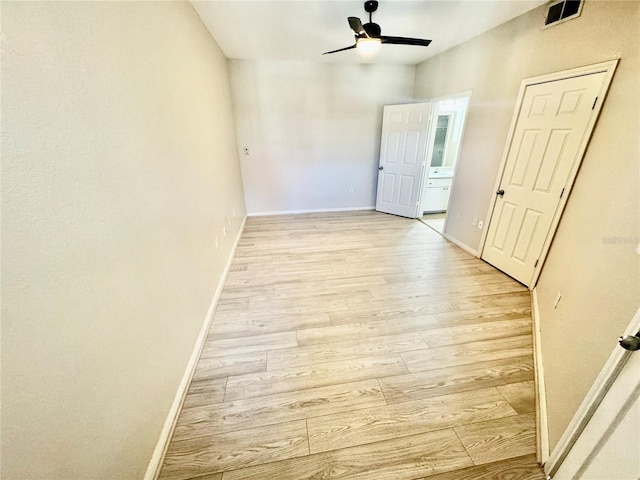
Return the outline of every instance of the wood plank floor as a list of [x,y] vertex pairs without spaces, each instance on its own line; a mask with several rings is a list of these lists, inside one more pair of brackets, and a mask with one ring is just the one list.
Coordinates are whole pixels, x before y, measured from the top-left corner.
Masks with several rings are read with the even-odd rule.
[[233,479],[282,480],[321,479],[540,480],[544,477],[535,460],[535,418],[530,299],[528,290],[510,278],[452,244],[418,221],[372,212],[353,212],[249,218],[241,239],[192,382],[165,457],[160,480],[229,480]]

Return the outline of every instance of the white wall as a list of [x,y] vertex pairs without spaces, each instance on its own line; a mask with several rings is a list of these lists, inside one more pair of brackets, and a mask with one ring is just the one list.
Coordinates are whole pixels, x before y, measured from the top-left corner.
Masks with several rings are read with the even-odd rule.
[[249,156],[241,155],[242,172],[248,213],[256,213],[374,207],[375,203],[383,106],[388,104],[411,103],[415,70],[413,66],[375,65],[314,64],[301,62],[251,61],[232,60],[231,65],[231,80],[236,114],[239,150],[249,147]]
[[[245,213],[230,98],[226,60],[187,2],[2,2],[2,479],[141,479],[175,394]],[[231,229],[216,252],[213,241],[235,208]]]
[[[636,252],[640,239],[640,2],[623,2],[606,7],[599,5],[601,17],[589,16],[585,18],[585,28],[602,29],[601,21],[607,24],[610,47],[618,49],[621,59],[581,169],[538,284],[538,295],[542,320],[542,344],[547,386],[547,398],[550,405],[550,441],[555,445],[611,352],[618,347],[617,340],[631,320],[640,305],[640,255]],[[552,307],[558,291],[564,296],[557,308]],[[568,369],[566,359],[571,359]]]
[[[542,348],[548,404],[550,444],[554,447],[616,344],[616,340],[640,305],[640,257],[634,252],[640,239],[639,197],[640,187],[640,130],[638,94],[640,90],[639,44],[640,4],[636,1],[586,1],[580,18],[541,31],[546,7],[539,8],[418,66],[416,80],[416,98],[438,96],[465,90],[473,90],[454,191],[452,195],[447,233],[475,249],[479,244],[481,232],[470,225],[473,217],[484,218],[488,209],[520,82],[524,78],[619,58],[619,65],[537,287],[540,304]],[[556,310],[552,306],[559,291],[564,297]]]

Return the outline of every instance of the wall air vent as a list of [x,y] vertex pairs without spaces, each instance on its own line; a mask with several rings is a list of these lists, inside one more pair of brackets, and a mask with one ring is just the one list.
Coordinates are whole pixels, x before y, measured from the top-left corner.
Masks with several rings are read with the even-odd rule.
[[545,21],[545,27],[547,27],[561,23],[580,16],[582,9],[584,0],[561,0],[550,2]]

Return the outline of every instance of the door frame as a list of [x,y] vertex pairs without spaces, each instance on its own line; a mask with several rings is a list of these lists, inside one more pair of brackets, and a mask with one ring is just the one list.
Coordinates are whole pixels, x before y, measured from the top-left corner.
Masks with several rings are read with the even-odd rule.
[[[627,401],[636,385],[624,386],[624,398],[616,398],[608,403],[608,407],[615,407],[615,411],[607,411],[600,422],[587,428],[591,419],[618,377],[629,358],[634,352],[628,351],[615,344],[614,338],[612,338],[613,351],[566,429],[544,465],[545,473],[552,477],[563,467],[563,474],[575,475],[591,462],[596,453],[601,441],[606,439],[610,433],[609,426],[615,423],[615,416]],[[624,331],[623,336],[636,334],[640,329],[640,308]]]
[[[596,123],[603,105],[619,60],[615,59],[610,61],[575,68],[534,77],[522,79],[517,99],[516,97],[515,107],[508,133],[493,191],[494,193],[499,189],[504,173],[509,152],[511,148],[517,122],[521,112],[526,89],[533,85],[552,82],[599,73],[606,73],[593,113],[588,123],[574,162],[571,168],[565,188],[552,220],[547,236],[543,244],[542,249],[528,288],[532,291],[537,282],[574,183]],[[485,227],[482,232],[478,253],[478,257],[481,258],[485,248],[490,224],[491,223],[496,202],[496,195],[492,195],[486,217]]]
[[462,149],[472,95],[472,90],[443,95],[428,100],[434,105],[431,115],[430,128],[427,147],[424,164],[418,200],[418,218],[422,218],[422,204],[427,187],[426,183],[430,166],[430,160],[433,153],[435,134],[435,125],[437,121],[438,109],[438,103],[443,100],[467,98],[467,103],[464,120],[461,127],[460,139],[461,138],[453,173],[451,188],[445,214],[445,221],[443,225],[443,237],[446,230],[448,219],[449,206],[455,190],[456,175],[457,177],[460,156]]

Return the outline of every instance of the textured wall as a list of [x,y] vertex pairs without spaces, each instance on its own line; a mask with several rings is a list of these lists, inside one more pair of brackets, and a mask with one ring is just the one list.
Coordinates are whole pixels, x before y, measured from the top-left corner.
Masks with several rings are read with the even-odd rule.
[[[135,479],[143,475],[186,366],[243,217],[244,207],[225,58],[187,2],[2,2],[2,479]],[[222,237],[222,229],[235,211],[229,235]],[[215,250],[214,235],[221,235],[220,250]]]
[[413,66],[318,64],[301,62],[249,61],[233,60],[231,64],[231,79],[236,113],[239,151],[249,147],[249,156],[240,155],[248,213],[255,213],[343,208],[366,208],[375,205],[383,106],[388,104],[411,103],[415,70]]
[[[417,68],[415,98],[421,98],[473,90],[457,175],[450,205],[447,233],[475,249],[479,246],[481,232],[470,225],[473,217],[484,218],[487,213],[520,83],[524,78],[614,59],[621,59],[537,287],[540,302],[542,347],[549,413],[549,428],[551,447],[556,444],[615,345],[615,340],[629,323],[640,303],[640,257],[634,252],[640,240],[640,152],[640,130],[638,94],[640,90],[639,3],[635,1],[586,1],[580,18],[542,30],[545,7],[538,8],[452,50],[420,64]],[[559,291],[564,297],[556,310],[552,306]]]
[[[542,345],[549,410],[549,428],[551,447],[556,444],[612,351],[617,348],[617,339],[623,332],[640,306],[640,145],[640,30],[640,2],[596,2],[595,15],[586,17],[590,29],[603,28],[602,23],[608,24],[607,42],[617,42],[620,61],[602,111],[538,284],[538,296],[542,321]],[[563,294],[560,303],[554,308],[557,293]]]

